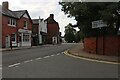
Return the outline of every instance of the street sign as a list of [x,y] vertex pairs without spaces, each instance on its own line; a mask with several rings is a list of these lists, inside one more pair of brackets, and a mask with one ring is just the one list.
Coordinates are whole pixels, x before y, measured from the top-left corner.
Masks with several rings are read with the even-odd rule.
[[92,24],[92,28],[96,28],[107,27],[107,24],[101,20],[96,20],[98,21],[93,21]]

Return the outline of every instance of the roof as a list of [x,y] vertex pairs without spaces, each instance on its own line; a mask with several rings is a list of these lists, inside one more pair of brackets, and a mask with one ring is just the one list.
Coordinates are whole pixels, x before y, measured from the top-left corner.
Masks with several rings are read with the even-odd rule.
[[39,24],[39,19],[32,19],[33,24]]
[[8,10],[2,7],[2,14],[4,14],[4,15],[12,17],[17,18],[14,12],[10,10]]
[[13,13],[15,13],[17,18],[21,18],[21,16],[23,16],[25,12],[26,14],[26,10],[21,10],[19,11],[13,11]]
[[44,21],[47,21],[48,24],[54,24],[54,23],[58,24],[59,23],[55,21],[55,20],[50,17],[49,17]]
[[[33,24],[39,24],[39,19],[33,19],[32,20]],[[42,21],[44,19],[40,19]]]
[[17,18],[19,19],[20,18],[28,11],[26,10],[13,11],[6,9],[3,7],[2,8],[2,14],[10,17]]

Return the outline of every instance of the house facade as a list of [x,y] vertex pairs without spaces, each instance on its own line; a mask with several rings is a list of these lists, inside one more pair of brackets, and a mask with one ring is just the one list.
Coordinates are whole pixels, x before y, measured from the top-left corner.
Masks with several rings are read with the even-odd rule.
[[59,27],[58,21],[57,23],[54,19],[54,14],[50,14],[50,16],[44,21],[47,21],[47,34],[48,32],[47,39],[47,43],[49,44],[56,43],[54,44],[59,44],[60,42],[60,35],[61,35],[59,31],[60,28]]
[[14,11],[10,10],[9,9],[9,3],[7,2],[3,2],[2,5],[2,47],[10,48],[8,47],[13,46],[19,47],[22,46],[31,46],[32,38],[31,40],[32,28],[32,21],[27,10]]
[[35,19],[31,20],[33,21],[33,45],[35,45],[46,44],[47,34],[47,22],[43,20],[45,19],[42,19],[38,18],[40,19]]

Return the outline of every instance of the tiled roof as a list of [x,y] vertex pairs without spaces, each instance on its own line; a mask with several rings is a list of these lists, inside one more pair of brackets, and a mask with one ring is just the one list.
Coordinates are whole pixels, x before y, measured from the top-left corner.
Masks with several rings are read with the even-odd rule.
[[32,19],[33,24],[39,24],[39,19]]
[[4,14],[4,15],[12,17],[17,18],[14,12],[10,10],[8,10],[2,7],[2,14]]
[[27,10],[21,10],[19,11],[13,11],[16,15],[19,19],[26,11]]
[[21,18],[21,17],[26,11],[27,10],[14,11],[9,10],[2,7],[2,14],[4,14],[4,15],[16,18]]
[[[33,24],[39,24],[39,19],[33,19],[32,20]],[[42,21],[44,19],[40,19]]]

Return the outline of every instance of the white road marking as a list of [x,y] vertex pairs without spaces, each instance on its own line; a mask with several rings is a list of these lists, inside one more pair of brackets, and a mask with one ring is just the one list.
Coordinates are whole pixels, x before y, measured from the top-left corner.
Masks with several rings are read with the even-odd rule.
[[24,61],[24,63],[26,63],[30,62],[29,59],[28,61]]
[[46,56],[43,58],[49,58],[51,56]]
[[0,65],[1,68],[3,66],[1,65]]
[[43,58],[37,58],[34,60],[39,60]]
[[34,60],[29,60],[29,62],[30,62]]
[[10,65],[7,67],[12,67],[22,64],[20,63],[15,63],[17,64]]
[[59,55],[60,55],[60,53],[56,54]]
[[0,67],[1,70],[3,68],[1,67]]
[[56,55],[52,55],[50,56],[54,56]]

